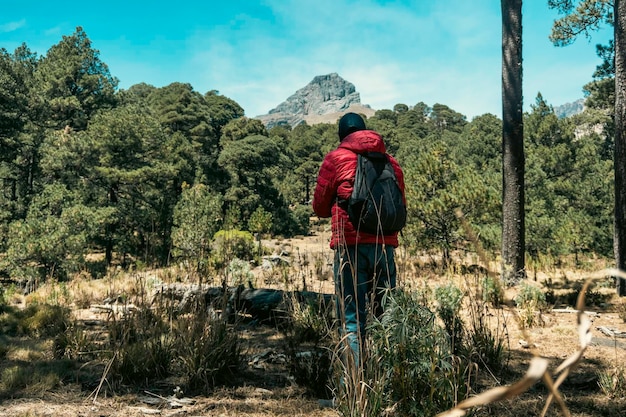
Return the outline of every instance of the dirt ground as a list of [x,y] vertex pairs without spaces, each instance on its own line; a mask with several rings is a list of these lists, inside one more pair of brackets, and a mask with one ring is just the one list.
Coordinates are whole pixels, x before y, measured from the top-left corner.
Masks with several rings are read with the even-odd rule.
[[[270,325],[243,327],[242,332],[248,364],[238,383],[232,386],[218,388],[206,395],[189,397],[164,391],[163,385],[150,388],[129,387],[115,395],[100,394],[95,398],[93,388],[70,381],[52,392],[34,395],[21,394],[13,398],[0,399],[0,417],[62,416],[101,417],[146,416],[153,415],[173,417],[208,416],[231,417],[292,416],[315,417],[338,416],[337,411],[319,406],[317,398],[295,383],[283,361],[266,359],[284,357],[285,345],[282,334]],[[619,335],[626,333],[626,325],[620,316],[619,300],[611,294],[615,290],[608,286],[596,291],[597,305],[587,306],[592,322],[591,329],[592,339],[579,364],[560,387],[564,403],[571,416],[603,416],[626,417],[626,398],[609,398],[598,386],[598,371],[626,366],[626,338],[608,336],[599,329],[608,329]],[[483,388],[513,383],[524,374],[534,354],[549,359],[549,373],[555,378],[554,371],[563,361],[578,351],[580,342],[575,313],[562,304],[540,316],[544,324],[524,331],[517,325],[514,309],[506,305],[492,314],[501,316],[506,326],[510,350],[507,377],[495,378],[485,383]],[[300,288],[305,285],[312,291],[332,293],[333,287],[330,271],[332,253],[328,247],[327,230],[313,236],[279,241],[263,242],[277,255],[289,255],[299,273],[292,277],[289,286]],[[540,381],[520,396],[474,409],[474,416],[540,416],[549,393],[544,382]],[[402,275],[401,285],[435,285],[444,278],[427,267],[425,262],[412,264]],[[538,281],[550,280],[556,292],[567,293],[567,285],[585,276],[580,272],[566,272],[556,269],[540,274]],[[254,273],[258,287],[279,287],[285,284],[271,280],[260,266]],[[546,415],[551,416],[564,415],[556,404],[552,404]],[[516,296],[513,288],[506,293],[509,300]]]

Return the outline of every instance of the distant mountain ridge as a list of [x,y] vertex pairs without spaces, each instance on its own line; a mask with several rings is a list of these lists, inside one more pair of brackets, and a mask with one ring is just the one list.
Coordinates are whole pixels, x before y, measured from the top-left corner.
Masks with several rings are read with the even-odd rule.
[[554,111],[558,118],[564,118],[572,116],[579,113],[583,112],[585,108],[585,100],[586,99],[582,98],[570,103],[566,103],[558,106],[553,107]]
[[[367,117],[373,116],[376,110],[367,105],[361,104],[360,94],[352,83],[344,79],[336,73],[332,73],[325,75],[318,75],[304,87],[298,90],[284,101],[278,105],[267,114],[253,117],[262,121],[268,130],[278,125],[294,127],[304,122],[310,125],[321,123],[335,123],[344,113],[351,112],[363,114]],[[560,118],[568,117],[582,112],[585,108],[583,98],[572,102],[553,107],[555,114]]]
[[268,114],[254,117],[263,122],[268,129],[277,125],[288,125],[293,127],[304,122],[311,124],[327,122],[333,123],[343,114],[350,111],[364,114],[369,117],[376,113],[370,106],[361,104],[360,95],[353,84],[345,80],[336,73],[329,74],[316,76],[304,87],[298,90],[275,108],[270,110]]

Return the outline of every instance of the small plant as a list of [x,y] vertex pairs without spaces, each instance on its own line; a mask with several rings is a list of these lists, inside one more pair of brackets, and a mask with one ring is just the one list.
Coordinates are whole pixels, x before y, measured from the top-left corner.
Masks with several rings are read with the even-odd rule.
[[603,393],[610,398],[618,398],[626,396],[626,369],[622,364],[609,370],[601,371],[598,374],[598,384]]
[[[464,348],[464,355],[468,360],[486,368],[493,373],[503,369],[509,352],[508,337],[506,330],[506,322],[501,313],[490,314],[488,310],[476,308],[476,306],[471,306],[470,311],[471,317],[467,332],[467,338]],[[495,326],[491,326],[491,320],[496,316],[497,322]]]
[[545,311],[548,306],[545,295],[538,287],[523,282],[520,287],[520,291],[514,299],[518,310],[520,325],[524,328],[530,328],[542,324],[541,313]]
[[217,384],[229,381],[240,369],[242,364],[242,355],[239,334],[233,330],[234,327],[221,318],[207,318],[206,315],[197,313],[193,317],[179,320],[174,331],[176,343],[175,348],[177,355],[174,361],[176,369],[185,380],[188,388],[192,391],[201,391],[206,392]]
[[[471,363],[475,363],[481,368],[486,367],[490,373],[503,369],[508,351],[508,336],[505,316],[499,309],[491,310],[490,305],[494,307],[503,304],[504,293],[500,278],[487,276],[481,279],[477,276],[473,283],[468,283],[468,287],[476,289],[467,292],[467,304],[468,321],[462,355]],[[492,323],[495,318],[496,324]]]
[[255,283],[253,283],[254,278],[254,274],[251,272],[250,263],[247,261],[242,260],[238,258],[234,258],[236,259],[231,260],[227,268],[228,282],[230,286],[246,285],[250,288],[255,288]]
[[37,337],[56,336],[63,333],[67,327],[69,322],[69,309],[58,305],[40,304],[31,304],[23,311],[18,314],[19,320],[19,327],[25,335]]
[[123,320],[111,319],[109,326],[111,349],[114,354],[111,369],[111,377],[117,377],[120,381],[130,383],[145,382],[168,375],[173,352],[171,338],[167,322],[162,319],[158,313],[145,308],[136,311],[129,317]]
[[97,342],[98,333],[94,332],[87,332],[84,328],[73,322],[68,327],[64,333],[56,337],[54,343],[54,353],[56,358],[65,358],[73,360],[93,360],[99,356],[95,353],[101,349]]
[[216,269],[221,269],[227,266],[232,260],[236,258],[248,261],[253,260],[255,255],[255,243],[253,235],[250,232],[237,230],[220,230],[215,235],[213,239],[213,249],[211,253],[211,261]]
[[[419,303],[417,294],[397,290],[389,294],[386,305],[386,310],[380,320],[375,320],[368,330],[369,344],[367,366],[373,367],[377,377],[381,377],[385,384],[379,393],[382,397],[373,396],[372,400],[381,404],[381,410],[392,406],[396,415],[419,416],[430,416],[446,409],[469,394],[468,373],[472,372],[472,366],[460,357],[453,355],[452,348],[446,331],[437,325],[434,314],[430,310]],[[463,296],[450,287],[448,292],[441,290],[451,299],[444,301],[453,309]],[[377,378],[367,378],[364,383],[375,380]],[[365,367],[366,377],[369,368]]]
[[497,308],[501,306],[504,302],[504,291],[503,286],[501,280],[497,277],[492,277],[488,275],[483,278],[482,283],[482,297],[483,301],[490,303],[493,307]]
[[332,310],[333,305],[322,299],[317,300],[301,301],[294,295],[288,299],[289,324],[285,330],[290,371],[296,382],[306,387],[313,393],[323,398],[330,394],[329,386],[332,375],[332,347],[335,343]]
[[435,298],[437,302],[437,313],[439,317],[443,322],[452,344],[454,352],[458,353],[463,343],[463,335],[464,325],[459,315],[459,311],[461,307],[463,299],[463,292],[456,286],[452,282],[446,285],[435,288]]

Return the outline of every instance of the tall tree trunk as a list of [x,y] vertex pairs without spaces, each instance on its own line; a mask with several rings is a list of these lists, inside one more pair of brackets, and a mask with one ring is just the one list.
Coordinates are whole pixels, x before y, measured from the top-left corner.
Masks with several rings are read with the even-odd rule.
[[[114,238],[114,234],[116,227],[117,223],[113,224],[108,224],[106,227],[105,255],[106,265],[109,266],[112,264],[113,254]],[[116,206],[118,201],[117,196],[117,185],[115,184],[110,186],[108,194],[109,204]]]
[[[614,164],[615,186],[614,223],[614,251],[616,262],[616,267],[626,272],[626,139],[626,30],[626,0],[615,0],[614,6],[615,78],[615,137]],[[626,296],[626,280],[617,277],[617,293],[621,296]]]
[[502,141],[503,165],[503,204],[502,211],[503,215],[502,248],[502,278],[507,285],[515,285],[525,277],[525,227],[524,204],[524,181],[525,163],[523,143],[522,82],[522,0],[501,0],[502,18],[502,100],[503,122]]

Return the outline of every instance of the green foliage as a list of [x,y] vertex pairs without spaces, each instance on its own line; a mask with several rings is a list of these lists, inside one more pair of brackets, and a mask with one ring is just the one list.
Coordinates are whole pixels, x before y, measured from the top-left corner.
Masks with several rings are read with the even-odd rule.
[[222,129],[222,133],[220,140],[222,147],[226,147],[229,142],[236,142],[250,136],[263,136],[267,137],[267,130],[261,121],[256,119],[252,119],[245,117],[239,117],[228,122]]
[[503,304],[504,300],[504,289],[501,281],[498,277],[494,277],[487,275],[481,280],[482,292],[482,301],[490,303],[494,307],[498,308]]
[[50,185],[44,189],[42,193],[34,198],[25,221],[15,221],[9,226],[8,239],[8,250],[0,263],[14,278],[24,280],[51,277],[63,278],[69,273],[77,271],[85,265],[84,256],[88,249],[88,244],[112,215],[112,210],[105,208],[91,208],[75,201],[75,196],[62,185]]
[[551,106],[546,103],[542,96],[538,95],[533,110],[526,118],[528,137],[528,148],[526,168],[526,201],[527,250],[535,260],[541,252],[558,256],[569,253],[577,254],[591,252],[609,255],[612,239],[606,231],[611,229],[611,215],[612,199],[611,180],[612,161],[597,157],[603,154],[603,141],[595,135],[584,135],[576,139],[572,127],[567,120],[558,120]]
[[266,233],[271,229],[273,216],[262,207],[258,207],[251,215],[248,221],[248,230],[253,233],[261,234]]
[[310,219],[313,214],[311,206],[307,204],[308,205],[297,205],[290,213],[293,219],[293,226],[292,233],[295,235],[302,235],[307,236],[310,231]]
[[24,312],[21,326],[25,334],[36,337],[49,336],[55,336],[65,331],[67,327],[69,319],[69,309],[58,305],[38,304],[29,306]]
[[204,184],[197,184],[191,187],[185,184],[180,198],[174,209],[173,216],[172,242],[173,246],[173,255],[195,264],[194,269],[198,272],[206,271],[208,258],[210,253],[213,236],[219,231],[223,223],[222,208],[223,203],[221,195],[212,193]]
[[555,20],[550,37],[550,39],[556,46],[562,46],[571,44],[579,34],[583,34],[590,39],[590,33],[598,29],[603,25],[613,25],[613,0],[583,0],[579,2],[574,2],[570,0],[548,0],[548,7],[556,10],[565,16]]
[[112,319],[109,323],[110,347],[113,353],[110,371],[110,379],[124,383],[142,383],[165,377],[169,374],[171,363],[174,353],[172,345],[174,336],[169,330],[168,322],[162,318],[159,311],[154,312],[149,309],[141,309],[134,312],[123,320]]
[[114,92],[117,87],[118,80],[111,75],[107,66],[99,57],[99,51],[92,48],[91,43],[85,32],[81,27],[77,27],[75,32],[70,36],[64,36],[59,43],[51,47],[39,63],[35,72],[36,87],[38,91],[38,97],[41,101],[36,102],[38,108],[46,117],[46,122],[50,123],[52,127],[59,129],[68,126],[76,130],[81,130],[85,129],[91,116],[96,112],[105,108],[111,108],[115,103]]
[[68,308],[57,305],[52,305],[44,303],[34,303],[29,305],[24,309],[16,309],[8,306],[3,308],[0,317],[0,329],[2,334],[14,336],[43,337],[54,337],[63,333],[70,323],[70,312]]
[[70,380],[74,371],[72,362],[66,361],[55,361],[35,365],[31,364],[25,364],[10,366],[3,369],[0,375],[0,396],[5,397],[13,397],[17,396],[21,393],[35,395],[41,395],[63,386],[64,382]]
[[405,179],[409,222],[407,236],[408,243],[418,249],[427,249],[438,248],[442,251],[444,266],[450,261],[451,251],[465,241],[457,214],[457,209],[461,209],[467,221],[474,225],[489,225],[492,220],[488,213],[493,213],[498,204],[498,198],[494,190],[473,170],[456,164],[450,157],[446,147],[433,145],[433,149],[422,149],[404,162]]
[[286,338],[290,372],[298,384],[306,387],[320,398],[330,395],[329,389],[332,373],[333,347],[336,343],[333,308],[335,304],[327,303],[322,299],[303,301],[294,295],[286,299],[289,322],[283,329]]
[[[288,236],[308,233],[312,193],[323,156],[338,145],[337,124],[299,125],[293,128],[276,126],[269,133],[260,120],[248,118],[239,104],[213,90],[200,94],[190,84],[178,82],[159,88],[141,83],[117,92],[117,82],[81,27],[39,56],[23,44],[12,53],[0,49],[0,150],[0,250],[3,254],[1,269],[11,277],[62,277],[87,267],[82,256],[89,251],[105,251],[105,265],[118,260],[162,264],[180,256],[200,270],[206,270],[207,237],[219,227]],[[502,121],[489,113],[467,122],[466,117],[445,105],[420,102],[412,106],[402,103],[379,111],[365,123],[381,133],[389,152],[396,156],[405,170],[409,215],[405,241],[411,252],[440,250],[446,263],[457,249],[466,250],[473,244],[463,236],[455,211],[459,207],[486,250],[500,250],[502,173],[501,147]],[[526,227],[528,252],[535,261],[543,256],[612,254],[612,162],[614,125],[604,110],[612,106],[613,44],[597,47],[602,61],[588,86],[587,110],[578,116],[559,121],[541,94],[525,119],[527,175]],[[574,2],[550,1],[550,6],[564,13],[556,43],[610,21],[610,2],[599,0]],[[182,184],[194,189],[204,183],[210,192],[210,202],[190,202]],[[220,198],[229,217],[222,223],[202,220]],[[593,129],[600,123],[605,128],[598,134]],[[193,207],[199,217],[188,216]],[[52,211],[45,204],[50,198]]]
[[598,371],[598,384],[603,393],[610,398],[623,398],[626,394],[626,368],[622,365],[617,365],[612,369]]
[[[370,361],[383,368],[388,376],[387,386],[383,390],[386,395],[383,406],[395,404],[397,414],[411,416],[429,416],[445,410],[469,394],[465,379],[469,367],[452,354],[452,350],[447,333],[436,324],[433,313],[421,304],[414,294],[397,290],[388,298],[385,312],[380,321],[374,321],[368,330],[372,340],[370,347]],[[452,289],[450,301],[458,299]]]
[[524,281],[520,286],[519,291],[514,300],[516,304],[518,311],[520,325],[524,328],[531,328],[542,323],[541,317],[541,313],[546,311],[548,306],[545,295],[539,288]]
[[24,74],[22,70],[24,68],[16,56],[12,56],[4,49],[0,49],[0,95],[3,99],[0,103],[0,120],[2,120],[0,127],[0,138],[4,152],[0,159],[10,161],[14,155],[14,151],[17,144],[12,138],[22,129],[26,121],[24,115],[26,114],[28,103],[28,91],[26,81],[27,74]]
[[241,368],[243,359],[239,335],[232,327],[223,320],[214,318],[207,318],[201,314],[197,314],[190,320],[179,320],[176,332],[176,340],[175,351],[177,355],[175,365],[181,376],[185,377],[186,385],[193,391],[199,391],[205,393],[217,384],[229,381]]
[[231,230],[220,230],[214,235],[213,242],[214,248],[211,257],[212,261],[218,269],[227,266],[234,259],[238,259],[246,261],[253,260],[255,255],[255,244],[253,235],[250,232],[233,229]]
[[[170,303],[162,299],[147,304],[139,296],[135,305],[117,305],[121,309],[128,307],[123,315],[111,312],[105,324],[108,337],[104,339],[78,322],[71,323],[65,331],[60,330],[54,343],[57,356],[82,361],[106,364],[105,375],[108,388],[115,390],[122,384],[147,385],[171,376],[177,378],[177,383],[184,387],[186,392],[208,392],[217,384],[229,382],[241,368],[243,358],[236,324],[230,324],[220,318],[200,300],[195,300],[190,307],[190,311],[183,315],[175,314]],[[146,291],[145,282],[136,290],[141,293]]]
[[437,287],[434,294],[437,302],[437,314],[443,322],[452,344],[454,353],[458,353],[463,343],[463,332],[464,326],[459,314],[464,296],[462,291],[453,283],[449,283],[445,285]]
[[256,286],[252,283],[254,276],[252,272],[251,273],[250,262],[246,261],[237,258],[233,258],[227,265],[226,272],[228,279],[228,285],[231,286],[247,285],[249,288],[253,288]]

